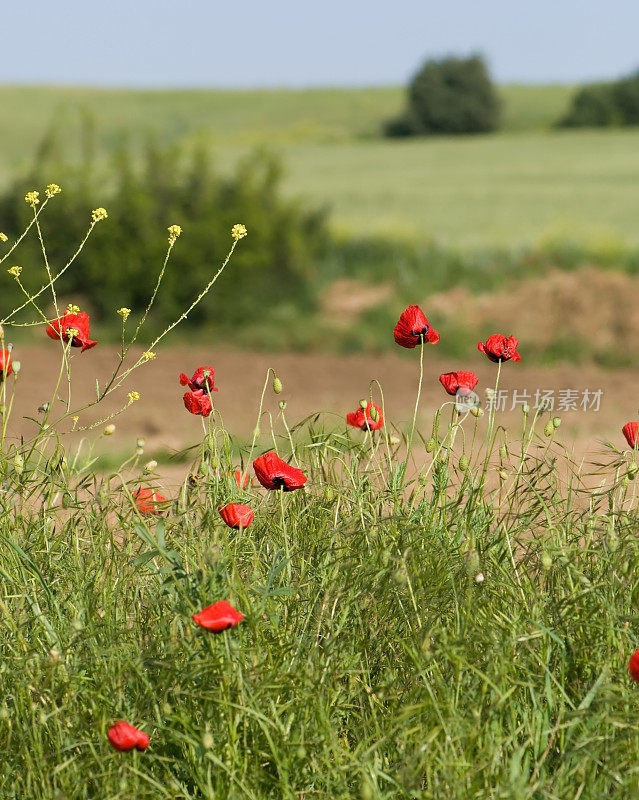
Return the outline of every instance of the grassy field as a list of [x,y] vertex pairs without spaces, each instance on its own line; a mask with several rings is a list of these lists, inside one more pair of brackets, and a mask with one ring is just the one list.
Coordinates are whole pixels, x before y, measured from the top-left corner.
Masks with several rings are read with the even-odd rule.
[[[378,138],[381,122],[399,110],[403,92],[397,88],[377,89],[282,91],[127,91],[2,87],[0,94],[2,104],[0,174],[5,180],[29,163],[37,143],[53,118],[66,131],[78,132],[84,111],[92,115],[99,143],[110,150],[126,137],[155,132],[165,141],[203,138],[214,148],[221,167],[229,167],[253,147],[265,145],[282,155],[286,172],[285,189],[330,207],[334,229],[349,236],[374,234],[422,242],[434,239],[444,245],[463,248],[516,246],[558,240],[571,240],[588,245],[637,244],[636,218],[639,212],[639,174],[638,135],[633,131],[554,132],[550,128],[566,106],[571,87],[504,87],[504,132],[493,136],[391,141]],[[77,155],[78,136],[73,133],[64,136],[68,149]]]
[[[220,800],[228,799],[459,800],[635,797],[639,787],[637,693],[625,666],[639,639],[637,608],[638,523],[632,454],[609,447],[591,474],[568,460],[551,416],[538,410],[506,433],[490,415],[453,417],[445,406],[437,423],[424,425],[420,435],[434,441],[429,454],[405,465],[406,450],[388,437],[390,422],[374,437],[319,416],[289,434],[284,414],[262,419],[282,457],[300,466],[308,479],[304,489],[286,494],[254,486],[240,490],[231,476],[242,460],[247,469],[263,446],[237,448],[213,415],[205,421],[203,439],[162,517],[138,508],[131,498],[140,486],[156,487],[161,478],[139,453],[106,475],[92,474],[89,451],[62,450],[55,427],[43,427],[35,442],[5,442],[0,527],[1,614],[0,727],[3,737],[2,797],[8,800]],[[191,615],[220,600],[230,601],[245,619],[231,630],[216,634],[195,625]],[[135,725],[151,738],[145,752],[114,752],[106,733],[120,719]],[[233,531],[220,520],[218,506],[238,502],[252,506],[256,519],[248,530]],[[186,414],[178,395],[163,415]],[[267,390],[266,410],[282,397]]]
[[[551,126],[568,102],[570,87],[503,87],[505,131],[495,136],[405,141],[378,139],[381,122],[398,111],[403,98],[400,89],[221,92],[114,91],[85,89],[2,88],[0,96],[4,112],[0,126],[3,144],[0,172],[6,179],[29,160],[43,131],[55,116],[63,131],[78,126],[83,112],[92,114],[99,142],[107,148],[115,147],[127,134],[135,137],[154,130],[165,141],[203,137],[215,149],[219,163],[227,168],[252,147],[265,144],[281,153],[286,169],[285,189],[331,207],[335,230],[351,235],[375,234],[421,241],[432,239],[457,247],[513,246],[554,239],[638,241],[635,222],[639,206],[637,136],[633,131],[551,132]],[[77,154],[77,137],[70,133],[66,145]]]

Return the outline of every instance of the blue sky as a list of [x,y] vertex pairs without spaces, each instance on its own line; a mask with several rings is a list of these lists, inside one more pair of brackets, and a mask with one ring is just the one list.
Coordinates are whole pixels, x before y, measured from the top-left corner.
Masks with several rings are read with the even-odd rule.
[[444,0],[420,0],[285,2],[271,1],[165,0],[29,0],[7,4],[2,13],[2,54],[0,58],[0,83],[32,83],[167,87],[381,85],[405,82],[425,56],[481,51],[486,55],[495,78],[501,82],[571,82],[615,76],[639,67],[639,2],[635,0]]

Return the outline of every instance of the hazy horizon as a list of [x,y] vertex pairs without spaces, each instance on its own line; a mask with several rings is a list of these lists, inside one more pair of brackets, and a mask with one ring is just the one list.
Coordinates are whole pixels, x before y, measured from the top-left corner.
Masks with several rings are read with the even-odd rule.
[[0,85],[77,86],[96,88],[239,89],[391,87],[404,84],[425,58],[482,52],[497,83],[535,85],[569,84],[617,77],[639,67],[635,32],[639,26],[639,5],[631,0],[617,0],[612,6],[596,0],[556,2],[540,0],[533,6],[518,6],[507,0],[458,0],[445,4],[428,0],[396,0],[391,9],[362,2],[327,0],[319,7],[275,0],[267,5],[251,0],[237,7],[207,0],[184,0],[179,6],[168,0],[113,0],[107,5],[87,4],[78,0],[67,0],[54,4],[14,4],[3,12],[4,56],[0,65]]

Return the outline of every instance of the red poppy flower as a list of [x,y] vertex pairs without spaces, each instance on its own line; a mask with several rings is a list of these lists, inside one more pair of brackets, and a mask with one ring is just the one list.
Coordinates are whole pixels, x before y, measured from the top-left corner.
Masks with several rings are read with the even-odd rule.
[[507,337],[501,334],[494,334],[489,337],[485,343],[479,342],[477,346],[480,351],[484,352],[487,357],[494,362],[506,361],[511,360],[515,362],[521,362],[521,355],[517,352],[518,338],[513,336]]
[[200,415],[207,418],[212,412],[212,404],[210,398],[207,393],[200,389],[200,390],[185,393],[183,397],[184,405],[189,412],[195,415]]
[[149,745],[149,736],[125,721],[120,721],[110,727],[107,734],[109,741],[114,748],[119,751],[129,751],[135,748],[139,750],[145,750]]
[[214,385],[214,369],[211,367],[198,367],[190,380],[184,373],[180,373],[179,380],[182,386],[188,385],[192,391],[203,390],[206,394],[207,390],[211,392],[219,390]]
[[253,521],[254,515],[252,508],[247,505],[231,503],[219,508],[220,515],[225,523],[230,527],[234,529],[242,528],[247,529]]
[[66,312],[62,317],[51,322],[46,330],[47,335],[53,339],[61,339],[65,342],[71,342],[71,346],[76,347],[81,347],[83,352],[95,346],[98,342],[90,340],[89,327],[90,320],[88,314],[84,312],[75,313],[71,312]]
[[207,607],[200,612],[191,616],[196,624],[210,631],[217,633],[235,626],[244,619],[244,615],[231,606],[227,601],[221,600]]
[[12,373],[12,364],[10,352],[12,352],[8,349],[2,349],[0,352],[0,380],[2,380]]
[[465,389],[472,392],[478,382],[478,377],[471,371],[457,371],[440,375],[439,379],[446,392],[450,395],[455,395],[459,389]]
[[632,655],[629,660],[628,665],[628,670],[631,677],[634,681],[639,682],[639,649],[637,649]]
[[302,487],[308,479],[301,470],[286,463],[274,452],[269,452],[253,461],[253,465],[256,476],[261,485],[270,490],[282,489],[286,491],[293,491]]
[[435,344],[439,341],[440,337],[438,332],[432,328],[420,307],[416,305],[410,305],[401,315],[394,329],[394,338],[396,343],[406,348],[413,348],[423,341]]
[[234,474],[236,484],[240,490],[247,489],[250,484],[250,478],[248,474],[244,473],[237,469]]
[[162,514],[168,502],[167,498],[156,492],[148,488],[139,488],[134,492],[133,497],[135,503],[138,509],[141,514],[153,514],[158,515]]
[[[347,424],[363,430],[377,430],[382,428],[384,424],[384,419],[382,409],[375,403],[368,402],[365,410],[361,406],[354,412],[349,412],[346,417]],[[378,419],[374,419],[375,415]]]
[[627,441],[630,448],[639,447],[639,422],[629,422],[621,429]]

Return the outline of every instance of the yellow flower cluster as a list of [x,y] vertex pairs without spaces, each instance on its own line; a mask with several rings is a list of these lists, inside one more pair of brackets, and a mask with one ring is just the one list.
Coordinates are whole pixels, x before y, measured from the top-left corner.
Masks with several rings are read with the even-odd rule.
[[169,242],[171,245],[174,244],[178,237],[181,235],[182,229],[179,225],[172,225],[167,228],[169,235]]
[[137,391],[133,391],[128,393],[128,403],[130,404],[140,399],[140,395]]
[[18,278],[20,276],[22,269],[20,266],[13,266],[7,270],[9,274],[13,276],[14,278]]
[[92,213],[92,223],[96,223],[105,219],[109,216],[107,212],[102,206],[98,208],[93,210]]
[[2,232],[0,232],[0,241],[4,243],[4,242],[8,241],[8,237]]
[[39,204],[39,191],[29,191],[25,196],[25,202],[32,207],[35,208],[36,205]]
[[131,309],[124,307],[121,308],[117,310],[117,314],[121,316],[124,322],[125,321],[126,321],[131,312]]
[[53,183],[46,186],[45,191],[47,198],[51,198],[62,191],[59,185]]
[[74,304],[70,303],[67,307],[66,309],[66,313],[79,313],[80,311],[80,307]]
[[154,360],[156,357],[156,353],[155,353],[151,351],[147,351],[142,353],[142,356],[145,361]]
[[247,235],[247,231],[246,227],[242,224],[235,224],[231,230],[231,234],[234,240],[237,241],[242,238],[243,238]]

